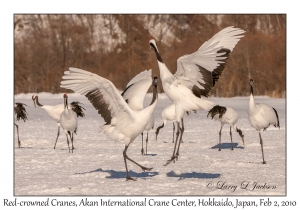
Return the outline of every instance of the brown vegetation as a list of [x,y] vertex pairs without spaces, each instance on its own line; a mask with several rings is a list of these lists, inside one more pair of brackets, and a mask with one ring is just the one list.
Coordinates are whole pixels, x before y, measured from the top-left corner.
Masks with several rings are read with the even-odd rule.
[[[178,58],[183,55],[193,53],[207,40],[221,29],[232,25],[246,30],[245,35],[233,50],[221,77],[212,90],[211,95],[223,97],[244,96],[249,95],[248,79],[252,77],[255,81],[255,95],[268,95],[274,97],[286,97],[286,15],[280,14],[266,15],[161,15],[53,15],[15,15],[14,26],[15,33],[14,56],[14,93],[41,92],[69,92],[59,87],[63,73],[71,66],[84,69],[98,74],[110,80],[120,89],[124,89],[128,81],[138,73],[146,69],[153,69],[153,74],[158,76],[159,72],[155,55],[150,50],[148,40],[153,37],[150,32],[155,26],[159,33],[155,38],[164,60],[171,72],[175,72]],[[177,39],[165,41],[168,37],[163,24],[167,24],[170,29]],[[99,17],[103,20],[104,24],[101,29],[106,31],[107,35],[98,35]],[[109,50],[106,36],[116,44]]]

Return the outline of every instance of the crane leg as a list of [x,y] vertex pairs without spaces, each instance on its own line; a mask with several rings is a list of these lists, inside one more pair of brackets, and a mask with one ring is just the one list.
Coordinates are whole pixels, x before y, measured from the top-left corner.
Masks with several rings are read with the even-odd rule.
[[173,138],[172,143],[174,143],[174,139],[175,129],[175,123],[173,121]]
[[127,157],[126,153],[128,146],[125,146],[125,148],[123,152],[123,156],[126,170],[127,177],[126,175],[126,181],[131,180],[136,181],[136,179],[131,178],[129,174],[127,164],[126,157]]
[[262,156],[263,162],[261,163],[266,164],[265,160],[264,159],[263,145],[263,139],[262,141],[260,130],[259,132],[260,142],[261,146]]
[[14,125],[15,125],[17,129],[18,141],[18,146],[20,149],[21,143],[19,139],[19,135],[18,126],[15,122]]
[[183,117],[181,120],[182,124],[181,131],[182,129],[182,133],[180,137],[180,142],[183,143],[182,137],[184,129]]
[[[75,133],[72,133],[72,152],[73,154],[73,150],[76,148],[73,146],[74,134]],[[77,135],[77,134],[76,133],[76,135]]]
[[174,158],[175,157],[175,153],[177,146],[178,139],[180,132],[180,127],[179,123],[177,123],[177,127],[176,138],[174,147],[173,154],[171,158]]
[[221,134],[223,125],[222,124],[219,132],[219,151],[221,151]]
[[141,133],[142,139],[142,145],[141,154],[144,155],[143,141],[143,133]]
[[73,133],[68,134],[70,135],[72,146],[72,154],[74,149],[73,142],[73,137],[74,139]]
[[56,148],[56,144],[59,136],[60,134],[60,126],[58,126],[58,130],[57,137],[55,142],[54,149]]
[[147,132],[146,145],[146,154],[147,156],[147,151],[148,139],[148,132]]
[[176,159],[175,153],[177,146],[178,138],[180,133],[179,129],[180,131],[180,126],[178,121],[177,123],[177,127],[176,138],[174,147],[173,154],[171,158],[172,159],[167,160],[166,164],[163,166],[169,165],[173,160],[175,163],[175,157]]
[[127,175],[126,180],[131,180],[136,181],[136,179],[131,178],[128,171],[127,163],[126,159],[127,159],[132,162],[139,166],[144,171],[150,171],[154,168],[148,168],[141,165],[136,162],[128,157],[126,153],[126,152],[128,148],[128,146],[125,146],[125,148],[123,152],[123,154],[125,165]]
[[231,150],[233,150],[233,145],[232,138],[231,125],[230,127],[230,131],[231,143],[232,147]]
[[68,134],[66,134],[68,147],[69,151],[70,154],[70,149],[69,145]]
[[179,152],[180,144],[183,143],[182,138],[182,137],[184,130],[183,118],[181,119],[182,125],[182,126],[180,130],[180,139],[177,150],[176,155],[176,160],[178,160]]

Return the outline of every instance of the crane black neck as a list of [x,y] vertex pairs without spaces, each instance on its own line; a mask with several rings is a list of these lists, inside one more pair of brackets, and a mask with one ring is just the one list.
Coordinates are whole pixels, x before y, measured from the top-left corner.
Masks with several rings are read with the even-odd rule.
[[158,126],[155,133],[156,133],[156,139],[159,133],[159,130],[164,127],[164,123],[160,126]]
[[65,98],[64,99],[64,107],[68,109],[68,101],[67,100],[69,99]]
[[156,99],[157,101],[157,85],[153,85],[153,97],[151,102],[149,106],[151,106],[155,101]]
[[150,43],[151,47],[154,49],[157,59],[159,62],[164,63],[162,58],[156,47],[156,45],[155,47],[153,43]]
[[41,104],[40,104],[38,100],[38,96],[35,96],[36,104],[39,106],[45,106]]
[[250,94],[254,95],[253,87],[254,86],[250,85]]

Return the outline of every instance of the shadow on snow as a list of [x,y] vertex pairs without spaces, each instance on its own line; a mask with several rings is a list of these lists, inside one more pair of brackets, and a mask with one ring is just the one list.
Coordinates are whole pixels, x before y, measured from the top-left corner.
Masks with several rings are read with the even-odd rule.
[[[238,143],[234,143],[230,144],[232,143],[221,143],[220,147],[222,148],[220,149],[230,149],[232,148],[232,144],[233,145],[233,148],[240,149],[244,149],[244,147],[242,146],[238,146]],[[213,149],[219,149],[219,144],[216,145],[210,148]]]
[[143,156],[157,156],[157,154],[146,154]]
[[168,175],[166,176],[171,177],[179,177],[179,180],[182,180],[188,178],[206,179],[211,179],[220,177],[221,174],[204,173],[193,172],[189,173],[179,173],[181,174],[176,173],[173,171],[170,172],[166,174]]
[[[116,179],[122,178],[123,179],[127,177],[126,171],[122,172],[124,171],[107,170],[103,170],[104,169],[100,168],[89,172],[77,173],[74,174],[84,174],[98,172],[102,172],[107,173],[110,175],[105,177],[105,178]],[[144,172],[138,173],[131,170],[130,169],[129,174],[134,178],[149,178],[158,175],[158,172]]]

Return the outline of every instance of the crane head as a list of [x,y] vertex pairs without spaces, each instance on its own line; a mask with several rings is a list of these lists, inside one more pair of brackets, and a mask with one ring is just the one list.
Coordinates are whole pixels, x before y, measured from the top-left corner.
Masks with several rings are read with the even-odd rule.
[[155,38],[154,40],[153,38],[149,40],[150,48],[151,50],[151,46],[154,50],[156,49],[158,51],[156,44]]
[[251,78],[249,81],[250,86],[253,86],[254,82],[253,78],[252,80]]
[[153,39],[152,37],[149,41],[150,45],[151,43],[156,44],[154,37]]
[[158,82],[158,77],[154,77],[153,80],[152,84],[155,86],[157,86]]

